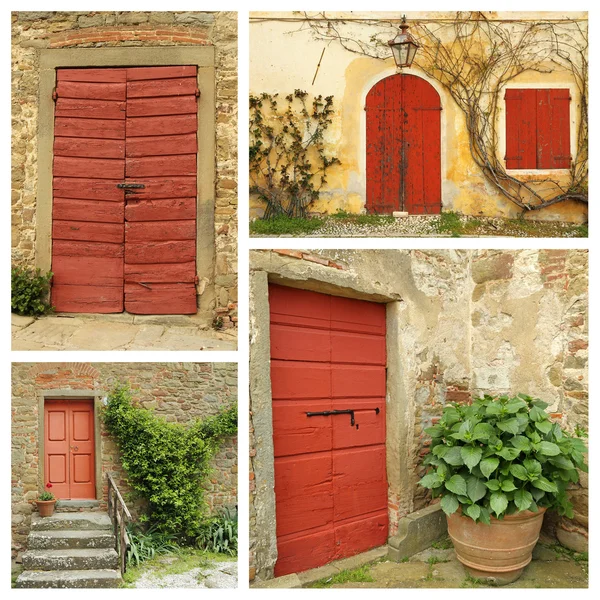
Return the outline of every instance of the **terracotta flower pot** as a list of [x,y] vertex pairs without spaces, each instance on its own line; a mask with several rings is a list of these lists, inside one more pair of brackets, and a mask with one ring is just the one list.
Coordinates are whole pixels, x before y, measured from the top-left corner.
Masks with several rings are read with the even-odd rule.
[[447,517],[449,534],[454,546],[458,559],[467,569],[472,576],[481,579],[493,579],[496,584],[502,585],[510,583],[519,578],[523,570],[532,559],[532,552],[538,540],[546,508],[539,508],[538,512],[523,511],[512,515],[507,515],[501,520],[491,517],[491,524],[476,523],[470,518],[463,516],[459,511]]
[[52,516],[56,504],[56,500],[52,500],[44,501],[36,500],[36,502],[40,516],[43,517],[47,517]]

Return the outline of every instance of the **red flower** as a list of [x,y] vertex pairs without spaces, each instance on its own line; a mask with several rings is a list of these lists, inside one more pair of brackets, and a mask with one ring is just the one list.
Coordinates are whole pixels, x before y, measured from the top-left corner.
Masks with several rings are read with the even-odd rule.
[[53,487],[51,483],[49,481],[46,485],[47,488],[51,488]]

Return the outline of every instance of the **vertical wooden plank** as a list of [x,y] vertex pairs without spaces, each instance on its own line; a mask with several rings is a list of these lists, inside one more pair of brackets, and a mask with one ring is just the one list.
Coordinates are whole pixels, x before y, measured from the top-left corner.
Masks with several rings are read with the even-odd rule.
[[403,79],[401,75],[395,75],[384,79],[384,109],[380,126],[383,130],[384,148],[381,158],[382,166],[382,199],[380,209],[380,214],[390,214],[396,210],[400,210],[403,161],[402,150],[404,130],[403,126],[404,114],[402,102],[403,88]]
[[521,129],[519,125],[521,119],[522,109],[522,90],[516,89],[507,89],[505,92],[505,112],[506,110],[505,125],[506,149],[505,153],[506,169],[515,169],[526,168],[521,166],[524,158],[521,151],[520,134]]
[[366,208],[368,213],[378,213],[382,195],[382,160],[384,149],[382,132],[384,91],[382,82],[378,82],[367,94],[365,110],[366,110],[366,175],[367,179]]
[[537,89],[536,92],[536,169],[546,169],[553,168],[553,154],[552,141],[553,137],[552,128],[552,113],[550,93],[550,89]]
[[563,169],[569,169],[571,165],[570,129],[571,125],[570,118],[570,90],[566,89],[550,89],[549,94],[551,129],[551,155],[550,168]]
[[525,169],[533,169],[537,168],[538,159],[537,138],[537,91],[533,89],[522,89],[521,116],[519,124],[519,133],[520,153],[523,157],[520,168]]

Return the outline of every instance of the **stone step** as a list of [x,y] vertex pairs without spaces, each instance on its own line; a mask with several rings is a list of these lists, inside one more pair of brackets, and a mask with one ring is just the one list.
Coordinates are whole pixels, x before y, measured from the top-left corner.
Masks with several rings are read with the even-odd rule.
[[33,514],[31,520],[31,531],[66,530],[112,530],[112,524],[108,514],[101,512],[66,512],[64,513],[55,513],[50,517],[41,517],[36,513]]
[[92,511],[100,510],[99,509],[100,504],[98,500],[57,500],[55,507],[55,512],[69,512]]
[[59,570],[108,569],[114,569],[118,568],[119,562],[118,555],[114,549],[77,549],[45,550],[29,550],[24,553],[22,559],[24,570],[53,571]]
[[20,574],[16,582],[16,588],[116,588],[120,586],[121,580],[120,572],[118,570],[106,569],[97,569],[95,570],[69,570],[47,571],[26,571]]
[[73,548],[115,548],[115,539],[111,530],[59,530],[32,531],[28,536],[27,547],[30,550],[35,550],[44,549],[55,550]]

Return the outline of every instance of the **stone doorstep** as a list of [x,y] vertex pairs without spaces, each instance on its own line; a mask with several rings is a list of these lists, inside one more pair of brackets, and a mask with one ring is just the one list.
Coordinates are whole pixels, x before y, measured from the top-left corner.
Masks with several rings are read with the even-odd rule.
[[17,580],[16,587],[21,588],[115,588],[120,587],[121,577],[118,570],[110,569],[95,569],[93,570],[80,570],[34,571],[29,571],[21,573]]
[[119,558],[114,548],[106,549],[78,549],[42,550],[28,550],[23,555],[23,566],[25,570],[40,570],[45,571],[68,570],[76,570],[117,569],[119,564]]
[[31,520],[31,531],[66,530],[108,530],[112,531],[112,523],[108,514],[100,512],[67,512],[63,513],[56,513],[49,517],[41,517],[36,513],[33,514]]
[[55,512],[82,511],[86,509],[98,509],[100,504],[98,500],[57,500],[55,507]]
[[52,550],[76,548],[115,548],[115,539],[112,531],[106,530],[48,530],[46,531],[32,531],[29,535],[27,541],[27,546],[29,550],[38,550],[47,549]]

